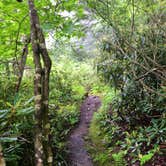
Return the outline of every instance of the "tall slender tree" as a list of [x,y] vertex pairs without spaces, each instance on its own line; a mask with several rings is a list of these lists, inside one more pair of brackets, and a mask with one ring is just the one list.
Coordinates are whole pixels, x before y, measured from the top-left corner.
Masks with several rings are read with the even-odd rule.
[[[40,26],[40,23],[37,11],[35,7],[34,0],[28,0],[29,12],[31,28],[31,41],[33,53],[35,68],[34,84],[35,106],[35,138],[34,142],[35,154],[35,165],[37,166],[41,166],[46,165],[51,166],[53,162],[53,156],[52,152],[49,138],[50,132],[50,126],[48,113],[49,113],[48,107],[49,95],[49,81],[51,66],[51,60],[48,54],[48,53],[45,42],[45,38],[42,30]],[[21,2],[23,1],[19,1],[17,2]]]
[[[31,40],[34,57],[35,69],[34,87],[35,99],[35,118],[36,122],[35,143],[35,151],[36,165],[38,166],[42,166],[44,162],[44,157],[46,160],[47,165],[52,165],[52,162],[53,158],[51,148],[49,144],[49,134],[50,127],[48,115],[48,111],[49,89],[49,79],[51,67],[51,61],[46,47],[44,35],[40,26],[39,18],[37,12],[36,8],[35,10],[34,0],[30,0],[28,1],[30,13],[31,31]],[[44,68],[42,65],[41,60],[43,60],[44,64]]]

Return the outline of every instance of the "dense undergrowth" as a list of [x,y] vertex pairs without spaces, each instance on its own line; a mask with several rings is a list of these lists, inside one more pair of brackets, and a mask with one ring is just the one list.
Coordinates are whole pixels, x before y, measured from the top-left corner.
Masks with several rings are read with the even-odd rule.
[[[165,156],[166,152],[165,148],[166,134],[166,84],[165,74],[166,70],[165,51],[165,25],[164,21],[165,15],[165,10],[157,2],[151,5],[155,8],[149,8],[149,12],[150,14],[139,22],[139,19],[142,18],[142,13],[137,13],[135,19],[135,27],[132,38],[127,30],[131,28],[127,22],[128,15],[127,14],[130,4],[125,11],[126,15],[122,14],[121,16],[126,18],[126,22],[121,21],[120,23],[112,21],[111,17],[106,17],[108,13],[99,14],[100,11],[105,9],[106,5],[99,2],[93,3],[89,0],[89,3],[98,16],[104,20],[109,27],[109,22],[116,25],[112,29],[111,25],[105,33],[110,34],[110,39],[108,36],[104,37],[102,41],[101,56],[98,56],[97,61],[97,67],[99,76],[112,87],[118,90],[118,94],[107,102],[107,94],[103,99],[103,105],[100,111],[94,115],[90,130],[90,138],[92,142],[90,150],[93,156],[95,163],[100,166],[105,165],[129,165],[143,165],[147,166],[156,165],[164,166],[166,160]],[[119,6],[117,1],[117,10],[126,4],[122,2],[122,6]],[[116,6],[111,12],[116,12]],[[113,32],[109,32],[111,28]],[[109,94],[107,91],[103,93]],[[111,5],[109,7],[111,11]]]
[[[49,105],[50,109],[51,135],[52,135],[51,140],[52,146],[55,153],[54,158],[54,165],[66,165],[66,153],[67,155],[66,146],[66,137],[72,128],[78,121],[80,113],[79,108],[86,92],[93,85],[93,81],[97,78],[96,77],[90,64],[75,61],[71,59],[62,57],[60,61],[54,65],[52,69],[50,81],[50,103]],[[0,141],[3,147],[4,155],[8,166],[21,165],[28,165],[26,166],[34,165],[33,160],[34,149],[33,140],[34,134],[33,130],[35,122],[34,120],[33,93],[33,74],[29,77],[24,77],[21,88],[19,94],[15,94],[15,90],[16,78],[14,77],[9,79],[1,76],[0,82],[1,86],[0,93],[1,97],[0,104]]]
[[[102,105],[99,111],[94,114],[90,127],[89,132],[89,139],[87,147],[91,155],[96,166],[108,166],[112,165],[116,166],[125,165],[147,165],[147,166],[159,164],[164,166],[165,160],[165,150],[162,146],[162,144],[165,140],[165,132],[166,128],[165,119],[152,119],[150,124],[145,126],[143,121],[138,124],[134,126],[129,123],[122,121],[118,114],[117,109],[117,100],[119,101],[120,97],[118,96],[121,94],[116,92],[108,87],[107,88],[103,88],[100,94],[102,101]],[[135,116],[127,116],[134,123]]]

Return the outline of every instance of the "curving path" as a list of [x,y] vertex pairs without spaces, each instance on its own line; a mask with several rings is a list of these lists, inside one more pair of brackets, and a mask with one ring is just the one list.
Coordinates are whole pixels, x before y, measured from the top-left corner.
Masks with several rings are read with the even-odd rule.
[[84,143],[85,143],[84,138],[88,133],[88,128],[94,112],[100,107],[101,103],[99,97],[95,96],[88,96],[81,106],[81,112],[80,121],[76,129],[74,129],[71,133],[69,137],[68,143],[69,157],[69,166],[93,166],[92,160],[91,159],[88,153],[85,148]]

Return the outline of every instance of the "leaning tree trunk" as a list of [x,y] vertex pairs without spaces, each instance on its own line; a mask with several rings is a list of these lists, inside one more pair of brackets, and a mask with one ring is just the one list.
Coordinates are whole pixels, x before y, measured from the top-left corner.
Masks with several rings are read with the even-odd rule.
[[22,53],[21,60],[19,64],[18,63],[19,72],[18,76],[18,80],[16,84],[16,90],[15,90],[17,94],[19,91],[20,87],[24,71],[27,57],[28,53],[28,45],[30,42],[30,38],[28,38],[30,37],[26,38],[24,47]]
[[[48,114],[49,89],[49,79],[51,67],[51,61],[46,48],[45,39],[42,30],[40,26],[39,18],[34,4],[34,0],[28,0],[29,8],[30,12],[31,32],[31,40],[34,58],[35,68],[34,86],[35,102],[35,121],[36,125],[35,132],[35,158],[36,166],[40,166],[47,165],[51,166],[53,161],[53,156],[50,144],[49,136],[50,134],[50,126]],[[42,67],[41,59],[44,63],[44,67]]]

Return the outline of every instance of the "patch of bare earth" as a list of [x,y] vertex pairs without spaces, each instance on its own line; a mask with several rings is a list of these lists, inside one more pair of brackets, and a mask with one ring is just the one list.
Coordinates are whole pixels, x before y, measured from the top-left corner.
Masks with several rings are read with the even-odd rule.
[[81,106],[81,112],[80,121],[77,127],[71,133],[68,140],[69,159],[69,166],[93,166],[93,164],[90,156],[85,148],[85,143],[84,139],[86,135],[87,137],[89,125],[92,118],[94,112],[97,111],[101,104],[99,97],[95,96],[88,96]]

